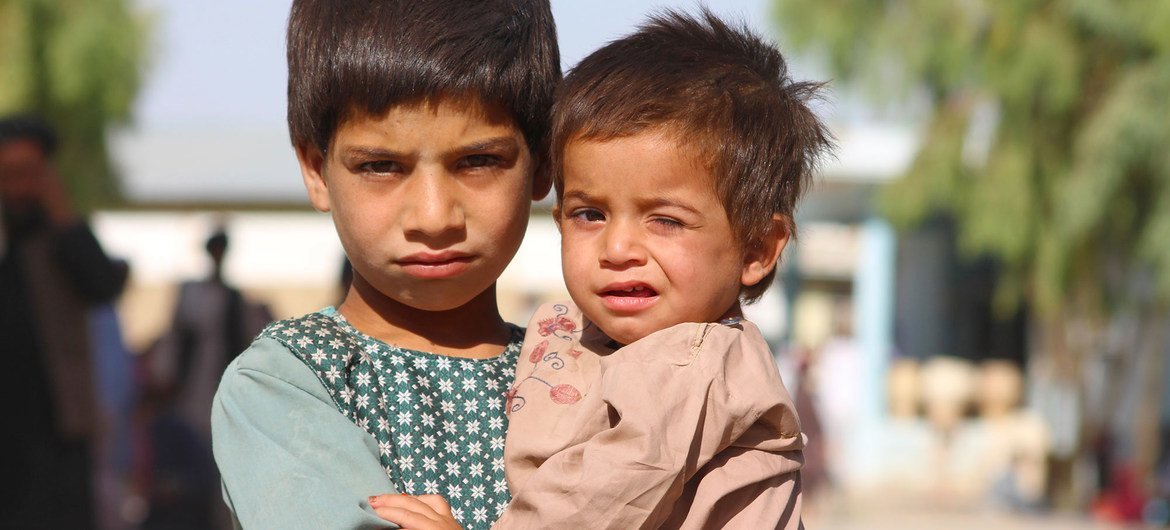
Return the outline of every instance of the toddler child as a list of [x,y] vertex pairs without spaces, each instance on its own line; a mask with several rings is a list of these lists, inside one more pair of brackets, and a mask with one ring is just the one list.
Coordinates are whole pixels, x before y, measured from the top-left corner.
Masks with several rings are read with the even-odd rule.
[[[821,85],[791,81],[779,51],[745,29],[732,28],[705,10],[697,18],[669,11],[587,57],[566,77],[554,105],[551,155],[557,202],[554,214],[561,232],[563,273],[572,301],[540,307],[529,326],[508,399],[510,420],[504,459],[513,501],[496,525],[500,528],[800,528],[800,470],[804,443],[795,409],[759,329],[741,316],[741,303],[757,299],[773,281],[777,260],[794,230],[793,211],[821,156],[831,147],[830,135],[808,105]],[[400,520],[409,528],[441,528],[440,518],[420,509],[429,519]],[[382,497],[378,503],[405,505],[409,501]]]
[[288,122],[311,204],[330,213],[353,270],[353,281],[341,305],[271,325],[226,369],[214,402],[212,416],[215,457],[222,474],[224,497],[242,528],[384,528],[388,525],[367,503],[370,493],[443,494],[451,503],[449,515],[469,527],[487,528],[510,499],[503,474],[504,399],[524,332],[500,319],[494,284],[522,241],[532,201],[549,191],[545,157],[549,106],[562,72],[548,0],[294,0],[288,25]]

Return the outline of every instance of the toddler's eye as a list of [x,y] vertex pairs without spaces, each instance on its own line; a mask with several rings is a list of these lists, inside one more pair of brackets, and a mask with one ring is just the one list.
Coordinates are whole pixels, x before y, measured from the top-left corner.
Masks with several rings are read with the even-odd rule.
[[664,228],[668,228],[672,229],[679,228],[683,228],[685,225],[681,222],[675,219],[670,218],[666,217],[656,217],[652,219],[652,222]]
[[378,174],[387,174],[400,172],[404,171],[402,165],[396,162],[387,160],[380,161],[374,161],[362,163],[358,167],[362,172]]
[[605,220],[604,216],[599,210],[588,208],[581,208],[570,213],[570,218],[578,221],[589,222],[600,222]]

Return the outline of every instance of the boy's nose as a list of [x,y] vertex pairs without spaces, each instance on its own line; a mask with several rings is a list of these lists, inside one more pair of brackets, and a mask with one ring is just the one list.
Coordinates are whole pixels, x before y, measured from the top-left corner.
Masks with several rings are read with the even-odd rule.
[[609,223],[605,230],[604,245],[599,258],[603,266],[611,266],[624,267],[644,264],[646,260],[646,252],[641,240],[639,230],[625,223]]
[[434,238],[463,230],[465,226],[465,218],[462,206],[457,193],[439,172],[423,172],[411,179],[412,188],[405,198],[410,204],[404,217],[404,230],[408,235],[413,234]]

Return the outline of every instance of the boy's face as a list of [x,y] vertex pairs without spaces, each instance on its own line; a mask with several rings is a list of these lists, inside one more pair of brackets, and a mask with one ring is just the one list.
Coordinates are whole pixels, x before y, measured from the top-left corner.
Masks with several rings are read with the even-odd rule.
[[533,162],[522,133],[502,108],[442,99],[433,104],[397,105],[381,116],[355,116],[339,126],[326,155],[310,147],[297,150],[311,202],[319,210],[332,212],[337,231],[355,272],[355,281],[363,281],[395,302],[426,311],[446,311],[462,306],[491,287],[515,253],[524,234],[534,193]]
[[697,162],[694,150],[654,131],[636,135],[604,141],[570,140],[563,156],[564,191],[558,219],[562,234],[562,262],[567,287],[577,306],[608,335],[624,345],[680,322],[714,322],[736,308],[741,285],[754,283],[763,277],[755,256],[746,255],[733,233],[723,206],[714,191],[712,176]]

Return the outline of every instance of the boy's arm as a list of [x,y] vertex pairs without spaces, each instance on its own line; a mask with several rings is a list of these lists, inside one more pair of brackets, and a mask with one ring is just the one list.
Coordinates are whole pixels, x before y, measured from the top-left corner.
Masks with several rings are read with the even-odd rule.
[[238,526],[245,529],[280,528],[329,528],[368,529],[393,527],[373,513],[366,500],[369,495],[396,491],[380,464],[375,440],[338,411],[325,389],[308,368],[275,340],[264,338],[257,341],[227,368],[212,407],[213,448],[223,481],[224,497],[236,517]]
[[[799,484],[791,472],[798,468],[802,443],[791,402],[782,388],[771,357],[746,348],[737,329],[688,324],[657,334],[615,352],[600,382],[582,402],[599,398],[611,417],[610,427],[547,458],[519,488],[496,528],[655,528],[693,504],[717,505],[710,496],[732,496],[750,484],[721,483],[714,475],[708,482],[709,462],[750,450],[773,455],[763,460],[785,460],[772,471],[786,471],[773,488],[759,487],[773,501],[781,501],[797,510],[785,516],[799,518]],[[700,474],[707,488],[689,488],[687,482]],[[758,421],[771,425],[767,433],[754,433]],[[773,480],[769,473],[754,474],[760,480]],[[702,348],[691,349],[697,339]]]

